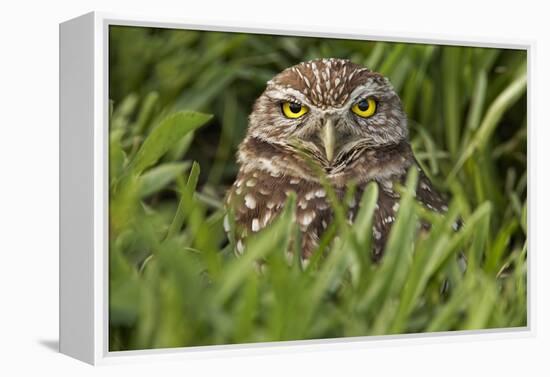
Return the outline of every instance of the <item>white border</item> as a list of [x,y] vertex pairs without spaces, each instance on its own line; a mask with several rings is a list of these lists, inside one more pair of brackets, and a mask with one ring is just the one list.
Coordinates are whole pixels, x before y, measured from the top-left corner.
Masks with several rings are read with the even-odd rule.
[[94,112],[94,248],[95,252],[94,265],[94,364],[111,364],[131,362],[146,362],[158,360],[176,360],[201,358],[288,353],[300,351],[343,350],[363,348],[474,341],[532,337],[536,335],[534,288],[535,275],[533,249],[528,251],[528,265],[527,300],[528,310],[527,327],[486,330],[378,336],[283,342],[193,347],[114,352],[108,352],[108,194],[108,97],[108,25],[118,25],[251,33],[399,42],[521,49],[527,50],[528,68],[528,224],[528,240],[532,239],[532,220],[535,209],[529,204],[535,189],[531,184],[532,170],[533,143],[532,110],[532,79],[535,44],[534,40],[520,40],[502,39],[497,42],[489,38],[419,33],[382,33],[364,29],[339,28],[327,33],[322,26],[304,27],[295,25],[222,22],[201,22],[197,20],[137,16],[94,12],[95,35],[94,42],[95,53],[94,86],[95,107]]

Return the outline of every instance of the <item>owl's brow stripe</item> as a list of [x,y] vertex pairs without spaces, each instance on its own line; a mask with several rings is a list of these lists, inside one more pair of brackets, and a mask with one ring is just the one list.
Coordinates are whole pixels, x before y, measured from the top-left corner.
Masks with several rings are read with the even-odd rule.
[[[296,89],[278,84],[271,81],[268,84],[270,88],[265,92],[266,96],[274,100],[283,101],[296,101],[308,106],[321,109],[320,107],[313,104],[303,93]],[[382,96],[387,94],[384,90],[384,85],[380,83],[376,82],[373,77],[366,82],[356,87],[341,103],[341,104],[335,108],[345,108],[350,106],[356,102],[356,101],[365,96]]]
[[[309,101],[307,97],[303,95],[300,91],[292,88],[286,87],[276,84],[272,84],[274,89],[266,90],[265,95],[273,100],[278,101],[295,101],[305,105],[311,108],[315,108],[321,111],[327,111],[327,109],[318,106]],[[348,105],[346,102],[345,106],[332,107],[334,108],[343,109]]]
[[265,95],[272,99],[281,101],[286,100],[294,99],[303,104],[310,106],[312,106],[311,102],[299,91],[295,89],[289,87],[285,87],[278,84],[270,83],[269,85],[271,88],[266,91]]
[[[364,83],[358,86],[351,92],[350,97],[348,101],[353,103],[363,97],[368,96],[378,96],[380,97],[387,96],[387,90],[389,83],[384,84],[377,82],[373,77]],[[393,89],[390,85],[390,91],[393,91]]]

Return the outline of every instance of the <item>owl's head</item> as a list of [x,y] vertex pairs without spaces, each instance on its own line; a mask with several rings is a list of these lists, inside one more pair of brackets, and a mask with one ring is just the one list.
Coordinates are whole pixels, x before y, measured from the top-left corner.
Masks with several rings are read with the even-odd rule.
[[407,120],[399,98],[386,77],[344,59],[320,59],[301,63],[286,69],[269,81],[265,90],[257,100],[250,118],[249,135],[280,146],[305,150],[325,166],[330,166],[362,149],[399,143],[407,137]]

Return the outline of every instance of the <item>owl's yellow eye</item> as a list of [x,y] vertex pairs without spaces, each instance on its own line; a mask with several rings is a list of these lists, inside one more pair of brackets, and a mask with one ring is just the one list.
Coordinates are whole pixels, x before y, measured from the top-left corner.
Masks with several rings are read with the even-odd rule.
[[285,102],[283,103],[282,104],[282,110],[284,115],[288,118],[295,119],[300,117],[307,113],[309,111],[308,107],[296,102]]
[[367,99],[363,99],[355,104],[351,107],[352,112],[360,116],[360,117],[367,118],[373,115],[374,114],[376,110],[377,104],[375,100],[371,98],[365,98]]

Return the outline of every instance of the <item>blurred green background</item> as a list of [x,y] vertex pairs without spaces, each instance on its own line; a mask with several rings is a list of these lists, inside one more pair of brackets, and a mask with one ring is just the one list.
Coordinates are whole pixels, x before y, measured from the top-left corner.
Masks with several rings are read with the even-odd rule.
[[[120,350],[452,330],[525,326],[527,321],[526,292],[526,233],[527,161],[526,51],[519,50],[446,46],[111,26],[109,41],[110,153],[110,276],[109,293],[110,351]],[[375,266],[369,260],[371,207],[376,198],[376,189],[367,190],[363,203],[365,211],[352,227],[336,220],[325,238],[328,244],[337,233],[342,241],[333,243],[328,258],[318,254],[304,272],[296,261],[285,261],[285,241],[297,229],[285,216],[255,239],[244,258],[235,258],[223,230],[223,196],[236,175],[235,152],[247,128],[247,118],[253,103],[276,73],[301,61],[324,57],[346,58],[388,76],[400,96],[409,117],[411,140],[416,156],[436,186],[452,199],[449,214],[441,218],[425,212],[406,194],[394,229],[383,261]],[[424,239],[415,238],[414,230],[419,218],[430,219],[434,228]],[[448,226],[460,214],[466,226],[457,234]],[[261,257],[267,261],[265,271],[258,272],[253,261]],[[469,260],[464,273],[456,257],[461,253]],[[416,177],[410,176],[409,189]]]

